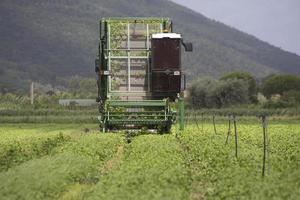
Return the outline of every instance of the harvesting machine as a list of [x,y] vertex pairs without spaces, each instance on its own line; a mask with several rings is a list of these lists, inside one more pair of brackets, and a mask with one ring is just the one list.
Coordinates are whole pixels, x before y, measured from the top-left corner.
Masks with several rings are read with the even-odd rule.
[[184,45],[186,51],[192,51],[192,44],[183,42],[181,35],[172,32],[172,23],[170,19],[166,18],[103,18],[100,22],[100,34],[99,55],[95,62],[95,70],[98,76],[98,94],[97,101],[99,105],[100,116],[98,118],[100,123],[100,127],[103,132],[110,130],[121,129],[136,129],[145,127],[149,129],[158,129],[169,133],[172,124],[176,121],[177,113],[175,107],[179,108],[179,114],[180,128],[184,129],[184,112],[183,91],[185,88],[185,77],[181,68],[181,45]]

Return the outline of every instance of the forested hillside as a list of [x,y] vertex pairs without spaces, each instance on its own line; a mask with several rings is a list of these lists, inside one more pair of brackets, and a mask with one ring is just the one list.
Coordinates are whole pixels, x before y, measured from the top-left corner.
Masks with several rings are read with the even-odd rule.
[[300,73],[300,56],[282,50],[259,40],[254,37],[222,24],[209,19],[193,11],[166,0],[91,0],[87,1],[73,0],[0,0],[0,38],[1,42],[0,49],[0,89],[14,91],[27,88],[30,80],[37,81],[45,84],[64,85],[67,78],[73,75],[94,77],[94,59],[97,53],[98,39],[98,22],[101,17],[116,16],[165,16],[173,19],[175,31],[183,34],[186,41],[194,42],[194,53],[184,55],[184,67],[189,80],[202,76],[209,75],[217,77],[226,72],[237,70],[249,71],[259,78],[275,72],[288,73]]

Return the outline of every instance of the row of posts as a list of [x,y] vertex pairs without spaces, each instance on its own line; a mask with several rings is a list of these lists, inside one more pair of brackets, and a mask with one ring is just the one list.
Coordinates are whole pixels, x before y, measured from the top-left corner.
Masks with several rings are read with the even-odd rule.
[[[266,174],[266,164],[269,164],[269,141],[267,129],[268,127],[268,116],[266,115],[262,115],[258,117],[260,117],[262,125],[263,141],[263,147],[262,168],[262,176],[264,177]],[[232,125],[233,127],[235,142],[235,157],[238,158],[238,136],[236,115],[232,114],[228,116],[228,129],[226,138],[225,145],[227,145],[229,141],[229,138],[232,132]],[[214,134],[219,134],[217,133],[216,122],[216,116],[217,115],[213,114],[212,119]],[[202,120],[201,126],[201,130],[203,133],[203,127],[204,115],[202,112],[201,117],[201,122]],[[200,131],[200,127],[197,118],[196,120],[196,115],[194,115],[196,125],[198,129]],[[187,125],[188,123],[189,117],[186,117],[185,123],[184,121],[183,124]],[[183,130],[181,124],[182,122],[180,120],[180,130]]]

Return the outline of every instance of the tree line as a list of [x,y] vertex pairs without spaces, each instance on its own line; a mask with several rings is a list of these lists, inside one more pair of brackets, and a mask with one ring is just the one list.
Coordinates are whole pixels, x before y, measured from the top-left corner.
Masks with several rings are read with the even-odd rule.
[[268,76],[259,82],[255,79],[253,75],[247,72],[242,72],[238,71],[236,72],[232,72],[224,75],[218,79],[207,77],[200,78],[192,83],[188,89],[188,101],[190,106],[197,109],[202,108],[220,108],[238,105],[253,104],[259,104],[266,108],[280,108],[300,106],[300,76],[291,75],[273,74]]
[[[209,77],[203,77],[192,82],[188,89],[189,94],[187,98],[188,105],[192,108],[196,109],[207,108],[229,108],[233,106],[256,105],[262,106],[264,108],[277,108],[300,107],[300,76],[290,75],[284,75],[276,74],[270,75],[259,81],[254,78],[254,76],[247,72],[233,72],[224,75],[218,79],[216,79]],[[66,87],[55,88],[50,85],[45,85],[37,83],[34,84],[34,93],[35,103],[43,107],[51,107],[58,104],[58,99],[71,98],[86,98],[93,99],[97,97],[97,89],[96,80],[91,78],[85,78],[78,76],[74,76],[69,79]],[[10,93],[0,90],[0,105],[15,104],[30,105],[30,99],[28,95]]]

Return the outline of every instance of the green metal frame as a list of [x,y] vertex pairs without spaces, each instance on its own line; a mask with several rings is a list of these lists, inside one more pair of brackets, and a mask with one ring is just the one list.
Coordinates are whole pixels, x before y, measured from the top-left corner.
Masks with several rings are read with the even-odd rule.
[[[112,71],[111,64],[113,60],[127,60],[128,70],[127,78],[128,84],[127,90],[123,91],[117,91],[112,88],[112,81],[110,76],[101,76],[102,79],[99,82],[100,90],[98,95],[105,99],[112,96],[116,97],[121,96],[125,92],[130,93],[137,96],[145,95],[151,97],[150,87],[150,83],[148,81],[148,89],[144,91],[131,91],[130,75],[131,63],[131,59],[145,59],[148,64],[147,68],[150,69],[149,57],[150,59],[150,34],[155,33],[163,32],[163,30],[168,29],[169,32],[172,32],[172,23],[169,18],[103,18],[100,23],[100,36],[101,40],[99,50],[99,58],[101,65],[101,70],[106,71],[110,73]],[[147,24],[147,47],[144,49],[130,49],[130,24]],[[114,34],[110,31],[114,25],[115,27],[122,26],[127,26],[128,28],[127,32],[128,44],[128,49],[112,49],[111,46],[112,42],[111,36]],[[148,25],[153,25],[160,26],[159,31],[155,32],[151,32],[148,28]],[[137,51],[144,51],[146,55],[144,56],[132,56],[133,52]],[[126,52],[126,55],[112,55],[116,52]],[[147,75],[149,76],[150,71]],[[150,80],[150,77],[147,78]]]
[[[146,128],[160,129],[166,132],[169,132],[172,124],[176,122],[176,111],[172,110],[168,99],[158,100],[153,100],[150,88],[149,76],[147,88],[145,91],[132,91],[130,82],[131,78],[131,59],[146,59],[148,69],[150,72],[150,61],[151,53],[149,43],[150,45],[151,34],[156,33],[161,33],[166,29],[170,32],[172,32],[172,21],[168,18],[103,18],[100,22],[100,40],[98,61],[100,61],[100,68],[98,76],[98,97],[101,99],[99,108],[100,116],[98,117],[102,131],[104,132],[115,129],[133,128],[148,127]],[[112,73],[111,63],[113,59],[122,59],[127,60],[127,76],[128,83],[127,90],[119,91],[114,91],[112,88],[111,72]],[[130,26],[137,24],[146,25],[146,37],[147,43],[146,48],[136,49],[138,48],[131,48],[130,31]],[[112,48],[112,42],[114,42],[111,36],[117,33],[111,33],[112,29],[118,30],[119,26],[123,27],[123,34],[126,26],[127,28],[127,49],[116,49]],[[138,97],[143,96],[150,100],[120,100],[120,97],[125,94]],[[182,122],[184,116],[183,99],[179,100],[180,116],[180,127],[183,131],[184,126]],[[133,56],[135,51],[140,51],[146,54],[143,56]],[[159,30],[153,30],[148,28],[152,26],[160,26]],[[150,73],[148,71],[148,77]]]
[[169,132],[172,124],[176,119],[176,113],[171,109],[168,99],[162,100],[148,100],[138,101],[116,100],[107,100],[105,106],[105,112],[99,118],[101,128],[103,132],[106,132],[107,130],[133,128],[140,128],[145,127],[155,129],[161,129],[166,132]]

